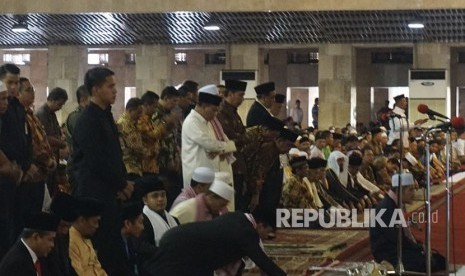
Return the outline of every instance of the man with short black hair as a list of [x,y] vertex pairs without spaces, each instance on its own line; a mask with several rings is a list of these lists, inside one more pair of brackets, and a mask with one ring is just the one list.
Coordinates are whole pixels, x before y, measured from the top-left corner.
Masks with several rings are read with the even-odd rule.
[[304,117],[304,113],[301,107],[300,106],[301,103],[299,99],[298,98],[295,102],[295,107],[291,108],[289,115],[293,120],[296,124],[297,123],[300,128],[303,126],[301,125]]
[[52,214],[41,212],[29,215],[26,219],[25,227],[20,236],[21,239],[17,241],[0,263],[0,275],[42,276],[43,274],[43,266],[41,258],[47,256],[54,246],[54,241],[59,221],[59,218]]
[[67,92],[63,88],[57,87],[50,91],[47,97],[47,102],[36,110],[35,114],[39,119],[44,127],[50,146],[51,146],[57,160],[60,158],[59,153],[60,149],[66,148],[67,144],[62,137],[62,132],[56,116],[56,112],[60,110],[66,102],[68,98]]
[[121,261],[118,275],[131,276],[146,275],[142,273],[142,258],[151,258],[155,253],[157,248],[153,247],[147,248],[146,245],[142,251],[138,245],[136,239],[140,237],[144,230],[144,220],[142,210],[142,204],[136,202],[124,204],[122,207],[121,230],[121,238],[120,249],[124,254],[125,258]]
[[130,98],[126,104],[125,111],[118,120],[117,123],[122,141],[123,162],[124,162],[128,176],[128,179],[134,180],[137,178],[142,176],[143,172],[143,168],[142,166],[144,158],[148,156],[148,152],[143,143],[141,131],[137,128],[137,124],[142,114],[142,100],[138,98]]
[[[181,190],[182,187],[180,151],[178,145],[180,142],[180,121],[182,114],[175,110],[178,104],[180,95],[178,90],[172,86],[167,86],[162,90],[159,102],[156,106],[147,106],[144,101],[144,114],[141,118],[139,125],[143,133],[143,138],[145,146],[154,152],[152,156],[143,161],[144,173],[158,174],[165,182],[167,191],[168,205],[172,203]],[[151,92],[150,95],[155,96]]]
[[183,99],[184,104],[180,105],[181,108],[185,119],[191,111],[195,108],[197,101],[199,84],[196,82],[192,80],[185,80],[182,85],[182,90],[181,97],[185,98]]
[[57,163],[42,123],[33,113],[32,109],[35,97],[35,93],[34,88],[28,79],[21,77],[18,99],[26,112],[26,121],[30,129],[32,146],[32,164],[39,168],[35,176],[30,178],[27,185],[21,185],[17,187],[16,196],[16,204],[15,209],[17,213],[16,217],[18,222],[15,230],[18,235],[23,228],[21,220],[25,215],[34,212],[38,212],[42,210],[44,199],[45,185],[47,181],[50,186],[49,191],[54,192],[54,183],[48,181],[54,173],[56,169]]
[[97,250],[103,267],[110,274],[114,272],[113,260],[118,252],[116,248],[120,233],[118,219],[120,211],[117,199],[126,200],[131,197],[134,188],[132,182],[126,180],[126,172],[122,157],[122,152],[117,128],[111,112],[111,105],[116,101],[116,83],[113,70],[102,67],[95,67],[86,72],[84,84],[91,95],[91,102],[77,120],[73,140],[73,157],[75,178],[77,183],[76,192],[78,196],[92,197],[101,200],[104,204],[104,210],[102,216],[101,226],[93,238],[94,244]]
[[[20,70],[15,64],[5,64],[0,67],[0,80],[5,84],[8,95],[8,104],[6,112],[2,115],[0,137],[0,148],[3,152],[10,162],[15,162],[21,168],[22,172],[21,184],[31,184],[39,173],[38,167],[31,162],[33,158],[31,129],[26,118],[26,109],[19,100]],[[6,196],[5,204],[9,206],[8,209],[11,215],[8,230],[11,232],[6,235],[10,241],[10,245],[15,241],[19,233],[24,227],[23,213],[14,206],[15,202],[20,202],[16,197],[17,186],[19,183],[10,179],[1,177],[2,194]]]
[[247,256],[262,270],[268,275],[286,275],[266,254],[260,246],[260,239],[266,239],[272,228],[268,221],[259,217],[239,212],[234,212],[220,216],[210,221],[192,223],[179,226],[168,231],[161,239],[159,249],[153,263],[148,268],[153,275],[213,275],[214,271]]
[[79,117],[82,111],[90,102],[90,95],[88,91],[86,89],[84,85],[82,85],[77,88],[76,93],[76,98],[78,102],[78,107],[68,115],[65,125],[65,130],[66,142],[67,142],[70,153],[72,153],[72,138],[77,118]]

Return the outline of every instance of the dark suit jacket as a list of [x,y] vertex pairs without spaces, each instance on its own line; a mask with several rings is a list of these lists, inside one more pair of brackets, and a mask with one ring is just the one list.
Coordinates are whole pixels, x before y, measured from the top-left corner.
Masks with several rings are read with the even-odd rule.
[[9,97],[9,102],[7,111],[2,117],[2,124],[0,134],[0,148],[5,154],[9,160],[17,162],[24,171],[28,170],[32,161],[32,137],[30,128],[26,121],[26,114],[24,106],[19,101],[16,97]]
[[233,212],[218,217],[210,221],[191,223],[179,226],[167,231],[161,239],[158,251],[150,270],[153,275],[175,275],[179,276],[186,275],[212,275],[214,270],[220,268],[229,263],[240,260],[242,257],[247,256],[268,275],[287,275],[276,264],[271,261],[259,246],[259,235],[242,212]]
[[115,199],[117,191],[125,187],[126,183],[125,180],[126,174],[125,167],[122,160],[122,153],[117,126],[114,121],[110,108],[103,110],[94,103],[90,103],[82,112],[77,120],[74,132],[73,141],[73,153],[74,175],[77,182],[77,194],[80,196],[87,196],[101,199],[105,195]]
[[[0,275],[5,276],[9,275],[33,276],[37,276],[32,258],[27,249],[21,241],[22,240],[18,240],[9,251],[2,260],[0,264]],[[43,276],[47,275],[44,272]]]
[[73,276],[77,275],[73,268],[72,269],[71,262],[69,256],[69,235],[58,235],[55,239],[55,246],[46,258],[41,259],[42,271],[47,271],[47,275],[56,276]]
[[[380,226],[378,223],[375,227],[370,228],[370,240],[372,253],[376,261],[379,262],[386,260],[396,267],[397,263],[397,251],[398,227],[385,228]],[[425,271],[425,256],[423,255],[421,245],[415,243],[403,233],[402,242],[402,260],[405,270],[410,271]],[[384,209],[385,211],[381,218],[382,220],[388,227],[395,209],[398,208],[395,202],[387,194],[382,201],[378,205],[376,209],[377,213]]]
[[255,101],[250,108],[247,115],[246,122],[247,127],[250,127],[258,125],[262,125],[266,119],[267,118],[271,116],[270,114],[263,105],[256,101]]

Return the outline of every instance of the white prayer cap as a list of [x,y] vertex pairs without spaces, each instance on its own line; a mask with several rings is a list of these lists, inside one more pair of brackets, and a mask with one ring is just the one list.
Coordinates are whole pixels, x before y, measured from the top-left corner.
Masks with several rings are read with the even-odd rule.
[[234,188],[226,183],[222,181],[218,180],[215,179],[211,186],[210,186],[209,190],[219,196],[229,201],[232,201],[234,196]]
[[231,184],[233,182],[231,178],[231,174],[227,172],[215,172],[214,177],[215,180],[218,180],[224,182],[228,184]]
[[216,85],[212,84],[201,87],[198,91],[200,93],[205,93],[213,95],[219,95],[218,89]]
[[192,176],[192,180],[193,180],[200,183],[211,183],[213,182],[215,178],[215,174],[213,170],[211,168],[205,167],[199,167],[195,169]]
[[299,149],[295,148],[291,148],[289,151],[289,155],[296,156],[298,156],[300,152]]
[[311,133],[310,132],[309,136],[308,136],[311,141],[315,142],[315,136]]
[[383,132],[387,132],[387,131],[386,127],[382,126],[380,126],[380,128]]
[[222,100],[222,98],[219,94],[217,86],[213,84],[212,84],[201,87],[198,91],[199,92],[198,97],[198,101],[204,103],[211,104],[217,106],[219,106]]
[[409,152],[408,151],[405,155],[406,160],[413,166],[415,166],[418,162],[414,156]]
[[[416,184],[414,182],[414,180],[413,175],[410,173],[401,173],[400,176],[401,185],[404,186],[408,186]],[[398,187],[399,185],[399,174],[394,174],[392,177],[392,187]]]
[[0,92],[8,91],[7,90],[6,86],[1,80],[0,82]]

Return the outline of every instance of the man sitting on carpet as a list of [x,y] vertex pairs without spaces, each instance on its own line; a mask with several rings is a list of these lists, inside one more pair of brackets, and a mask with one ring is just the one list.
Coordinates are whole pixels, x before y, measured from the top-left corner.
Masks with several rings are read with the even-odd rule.
[[305,156],[299,156],[293,158],[289,161],[292,171],[291,176],[285,181],[282,194],[281,201],[283,208],[296,208],[317,209],[323,206],[322,205],[317,193],[316,186],[314,190],[312,184],[307,180],[308,172],[308,167],[307,160]]
[[193,175],[191,179],[190,186],[186,187],[182,191],[177,197],[171,206],[171,210],[177,205],[182,202],[189,199],[197,196],[198,194],[207,192],[210,186],[215,178],[215,172],[211,168],[205,167],[199,167],[194,170]]
[[[377,223],[374,227],[370,228],[370,239],[372,254],[377,262],[386,261],[397,267],[398,263],[397,252],[398,230],[398,226],[390,226],[391,220],[400,218],[396,215],[396,211],[405,211],[404,204],[410,204],[413,200],[415,188],[415,182],[411,173],[402,173],[399,178],[398,174],[392,175],[392,187],[382,201],[378,205],[375,213],[384,212],[380,217],[386,226],[383,226]],[[402,243],[402,261],[405,271],[426,272],[426,258],[423,245],[416,241],[408,226],[403,228]],[[437,253],[432,253],[431,260],[431,269],[433,272],[445,269],[445,261],[444,257]],[[398,204],[397,194],[400,182],[402,186],[402,203]]]
[[333,151],[330,155],[328,159],[328,168],[326,172],[326,180],[327,180],[329,189],[328,190],[330,195],[341,205],[345,208],[350,209],[354,209],[356,208],[360,211],[365,208],[365,203],[363,199],[358,198],[349,191],[347,186],[348,176],[348,159],[346,155],[339,151]]
[[234,188],[220,180],[214,180],[208,191],[204,194],[200,194],[195,197],[182,202],[170,211],[170,214],[178,219],[181,224],[186,224],[186,223],[210,220],[217,216],[225,214],[228,210],[226,207],[229,201],[233,200],[234,192]]
[[141,185],[144,207],[143,206],[144,228],[144,232],[142,236],[142,239],[149,244],[154,246],[158,246],[160,239],[165,232],[174,227],[178,226],[179,222],[166,211],[167,203],[166,190],[163,182],[157,176],[145,176],[138,180]]

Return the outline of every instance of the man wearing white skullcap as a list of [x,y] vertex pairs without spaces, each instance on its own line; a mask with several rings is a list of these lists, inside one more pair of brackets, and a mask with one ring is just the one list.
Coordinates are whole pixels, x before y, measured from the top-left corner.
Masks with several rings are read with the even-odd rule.
[[[391,225],[391,220],[400,221],[399,214],[403,214],[405,210],[404,204],[409,204],[413,202],[416,183],[411,173],[402,173],[392,175],[392,187],[384,198],[378,205],[375,212],[382,215],[376,215],[383,221],[385,225],[378,223],[370,228],[370,238],[372,254],[377,262],[387,261],[396,268],[398,259],[397,255],[398,225]],[[426,270],[425,258],[423,245],[416,241],[408,225],[403,225],[402,248],[402,263],[406,271],[425,272]],[[437,253],[433,253],[431,257],[431,268],[433,272],[445,269],[445,259]],[[402,201],[400,204],[397,197],[399,186],[402,186]]]
[[[184,187],[189,186],[194,169],[201,166],[211,168],[215,171],[226,171],[232,173],[231,163],[235,160],[229,158],[231,153],[236,151],[235,143],[227,138],[222,131],[216,132],[219,128],[214,128],[211,123],[214,119],[218,111],[218,107],[222,100],[218,93],[217,86],[212,84],[203,87],[199,89],[198,102],[194,110],[191,111],[184,121],[182,129],[182,154],[181,152],[183,175],[184,183]],[[218,139],[220,135],[223,139]]]
[[215,179],[209,189],[206,193],[199,194],[194,198],[192,198],[180,203],[171,210],[170,214],[178,219],[181,224],[192,222],[206,221],[228,212],[226,206],[228,202],[234,199],[234,191],[233,187],[222,181]]
[[[215,180],[219,180],[224,182],[233,187],[233,177],[230,172],[221,171],[219,172],[215,172]],[[236,194],[233,195],[233,200],[229,201],[227,208],[229,211],[233,211],[236,210],[235,201]]]
[[209,188],[215,178],[215,172],[211,168],[205,167],[199,167],[194,170],[191,181],[190,186],[186,187],[182,191],[177,197],[171,207],[172,210],[175,206],[184,201],[195,197],[201,193],[205,193]]

